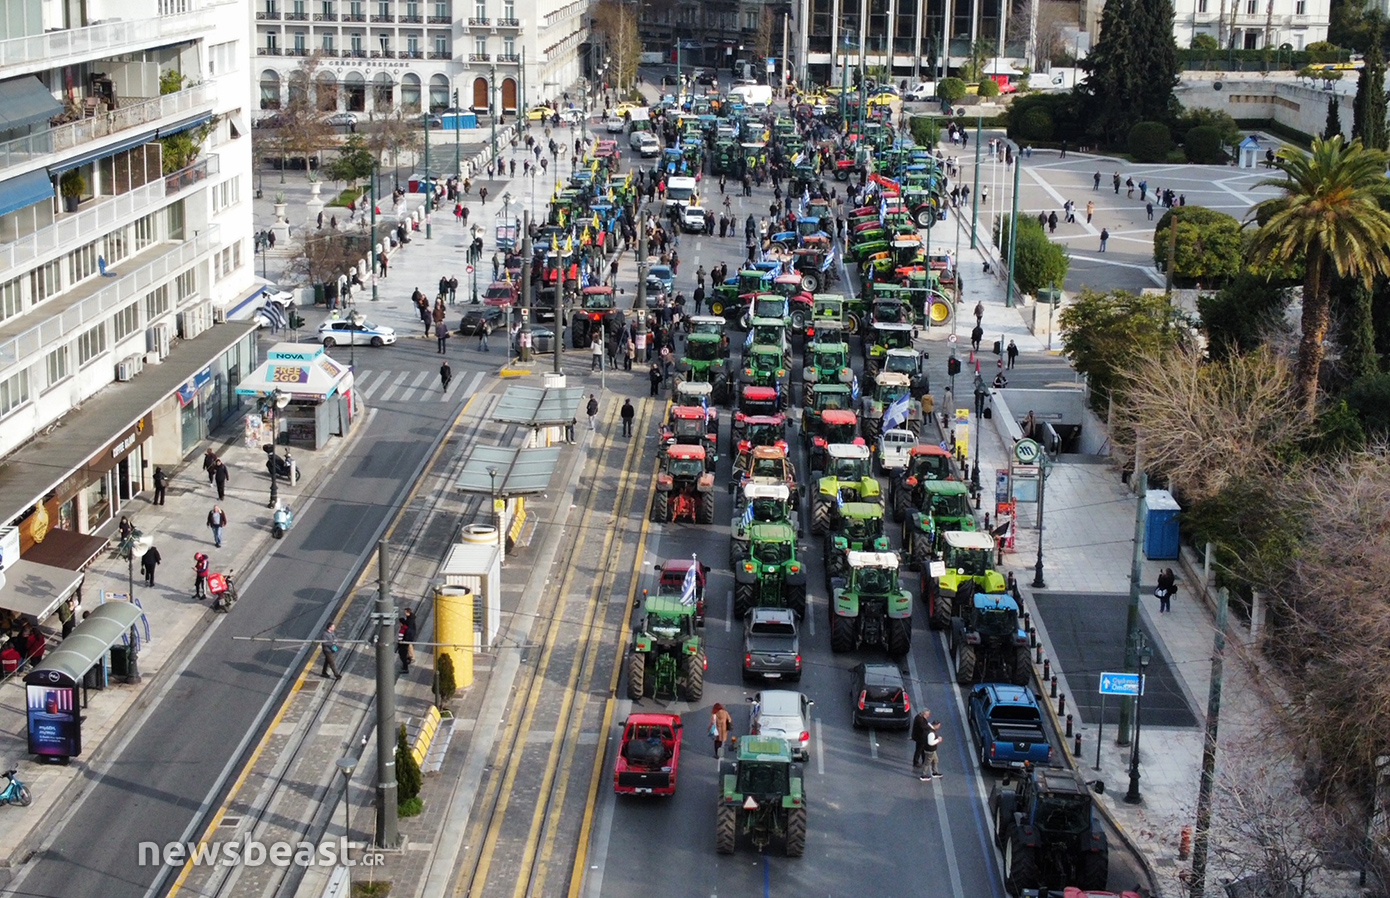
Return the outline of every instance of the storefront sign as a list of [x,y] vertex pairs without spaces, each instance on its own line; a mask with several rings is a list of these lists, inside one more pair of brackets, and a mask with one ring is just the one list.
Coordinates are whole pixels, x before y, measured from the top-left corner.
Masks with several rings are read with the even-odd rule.
[[280,344],[275,348],[271,349],[267,354],[267,361],[299,362],[303,363],[312,361],[325,353],[321,347],[284,348],[295,344]]
[[78,485],[78,489],[90,484],[92,476],[104,474],[113,468],[137,446],[150,436],[152,427],[152,417],[147,413],[109,444],[106,448],[89,460],[84,467],[85,475]]
[[307,383],[309,379],[309,370],[301,366],[274,366],[271,370],[271,381],[278,384],[298,384]]

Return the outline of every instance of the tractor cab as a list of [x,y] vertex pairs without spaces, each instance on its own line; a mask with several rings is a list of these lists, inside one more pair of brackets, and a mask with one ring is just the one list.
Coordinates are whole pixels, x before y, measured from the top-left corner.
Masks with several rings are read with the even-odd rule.
[[994,567],[995,544],[993,539],[988,533],[953,531],[945,535],[942,558],[946,569],[958,576],[985,577]]
[[834,409],[823,412],[821,418],[821,426],[818,438],[825,441],[825,445],[838,444],[851,444],[855,442],[856,438],[855,430],[857,422],[857,417],[854,412],[844,409]]
[[777,391],[771,387],[745,386],[741,392],[736,419],[741,418],[745,421],[749,418],[761,416],[773,416],[779,413],[780,400]]
[[687,559],[671,559],[655,566],[658,575],[657,596],[665,598],[673,598],[679,601],[685,593],[685,584],[693,569],[694,575],[694,589],[693,602],[695,606],[695,622],[697,626],[703,626],[705,622],[705,590],[706,578],[710,571],[710,567],[693,558]]
[[705,470],[713,472],[719,456],[715,450],[717,443],[717,429],[711,434],[705,409],[697,406],[673,406],[670,412],[670,419],[662,434],[661,441],[663,446],[682,445],[705,447]]
[[722,336],[705,333],[695,333],[688,336],[685,350],[684,357],[694,362],[709,362],[720,361],[727,357],[728,347]]
[[743,486],[739,512],[751,522],[770,523],[790,521],[794,516],[794,510],[791,505],[791,492],[785,484],[751,481]]
[[909,303],[896,297],[875,298],[871,308],[871,319],[874,324],[912,324],[912,311]]
[[898,348],[912,348],[914,329],[911,324],[891,323],[877,323],[872,326],[871,331],[863,343],[866,376],[876,375],[889,349]]
[[785,452],[787,448],[786,437],[786,416],[780,414],[773,416],[746,417],[743,421],[741,436],[738,442],[739,459],[743,452],[754,447],[765,446],[776,447]]
[[708,427],[713,431],[717,431],[718,425],[718,419],[713,400],[713,386],[708,383],[689,381],[681,381],[676,384],[673,401],[676,406],[692,406],[702,408],[706,414]]
[[807,345],[805,352],[806,365],[803,371],[803,380],[808,384],[823,383],[837,383],[848,384],[852,382],[855,376],[851,367],[849,344],[844,342],[831,342],[823,343],[818,341]]
[[950,529],[973,529],[973,512],[970,506],[968,490],[965,484],[953,481],[935,481],[928,484],[928,491],[930,498],[929,512],[938,521],[971,521],[970,527],[958,527]]
[[[847,545],[878,549],[888,552],[889,544],[885,531],[882,507],[875,503],[859,502],[848,502],[842,504],[839,511],[840,525],[836,533],[836,538],[844,540]],[[885,591],[889,587],[885,585],[881,591]],[[896,587],[896,578],[892,585]],[[895,560],[894,568],[896,571],[896,555]]]
[[914,487],[921,482],[936,480],[954,480],[955,476],[950,453],[940,445],[915,445],[911,450],[908,462],[904,472],[904,481],[907,486]]
[[725,334],[726,322],[722,317],[712,316],[693,316],[685,319],[689,329],[689,335],[701,335],[712,334],[722,338]]
[[[755,317],[751,319],[748,335],[745,340],[745,347],[760,346],[776,347],[780,352],[790,352],[790,346],[787,339],[787,324],[785,318],[781,317],[769,318]],[[779,297],[779,301],[786,302]]]
[[706,470],[706,452],[702,446],[676,444],[669,447],[663,457],[662,471],[674,478],[698,479]]
[[880,373],[889,373],[906,377],[910,384],[913,397],[919,398],[929,392],[929,379],[923,363],[923,354],[909,348],[894,348],[887,351]]
[[590,286],[583,288],[581,299],[581,307],[592,320],[599,320],[603,315],[616,309],[613,287],[609,286]]
[[834,478],[839,481],[859,481],[871,476],[870,467],[870,453],[867,446],[852,444],[830,444],[827,448],[829,463],[825,472],[826,476]]
[[754,296],[751,305],[749,315],[750,320],[758,319],[781,320],[786,325],[790,316],[790,306],[787,296],[777,293],[761,293]]

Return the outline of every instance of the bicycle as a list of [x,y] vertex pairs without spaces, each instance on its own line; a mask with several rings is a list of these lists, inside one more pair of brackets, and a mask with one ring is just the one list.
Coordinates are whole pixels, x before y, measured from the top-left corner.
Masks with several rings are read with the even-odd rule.
[[12,768],[0,775],[8,780],[6,787],[0,791],[0,804],[28,807],[32,802],[32,795],[28,787],[16,778],[17,768]]

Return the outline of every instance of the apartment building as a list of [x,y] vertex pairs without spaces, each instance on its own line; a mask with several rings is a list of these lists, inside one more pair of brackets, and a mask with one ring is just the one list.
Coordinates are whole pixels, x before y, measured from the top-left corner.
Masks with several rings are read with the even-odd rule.
[[255,336],[246,323],[225,323],[226,312],[253,294],[248,61],[248,0],[6,0],[0,7],[0,567],[10,575],[0,589],[0,607],[42,617],[35,591],[20,584],[41,574],[54,584],[53,604],[63,599],[63,570],[78,579],[82,570],[131,498],[151,488],[156,464],[170,471],[215,427],[238,412],[235,384],[256,365]]
[[759,43],[766,41],[767,56],[782,57],[783,19],[797,3],[789,4],[781,0],[677,0],[666,4],[644,3],[639,24],[645,50],[660,50],[673,62],[677,38],[681,41],[681,65],[726,67],[738,60],[750,59],[756,54]]
[[1175,0],[1175,40],[1179,47],[1189,47],[1195,34],[1205,34],[1215,38],[1220,46],[1238,49],[1258,49],[1288,47],[1294,50],[1303,50],[1307,45],[1326,40],[1330,21],[1330,0]]
[[589,0],[414,0],[254,0],[255,79],[259,110],[278,109],[287,99],[291,74],[306,56],[316,55],[319,61],[314,88],[316,106],[326,114],[340,111],[378,115],[398,109],[439,111],[453,106],[456,91],[460,107],[482,114],[501,112],[508,115],[564,92],[579,76],[578,49],[588,28],[583,13]]

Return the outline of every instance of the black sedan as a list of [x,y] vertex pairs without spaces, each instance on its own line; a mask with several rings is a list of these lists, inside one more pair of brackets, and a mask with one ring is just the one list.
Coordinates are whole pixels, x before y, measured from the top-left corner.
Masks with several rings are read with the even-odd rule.
[[[542,354],[554,352],[557,339],[554,331],[547,327],[533,325],[531,331],[531,340],[532,352],[536,354]],[[514,355],[520,355],[519,333],[513,338],[511,350]]]
[[911,707],[902,674],[895,665],[884,663],[861,663],[854,668],[852,681],[853,723],[855,727],[870,726],[876,728],[907,728],[911,721]]
[[465,310],[461,318],[457,333],[464,336],[476,336],[485,321],[490,326],[493,334],[508,327],[506,310],[502,307],[479,304],[470,306]]

